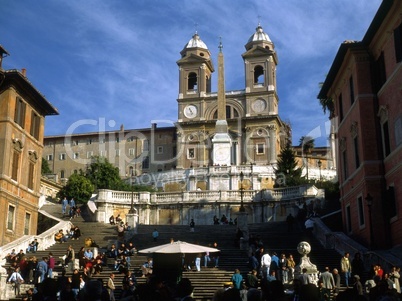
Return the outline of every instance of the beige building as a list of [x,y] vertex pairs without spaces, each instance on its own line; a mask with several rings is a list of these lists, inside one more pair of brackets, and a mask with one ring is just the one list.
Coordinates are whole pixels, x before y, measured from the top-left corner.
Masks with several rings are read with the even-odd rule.
[[107,158],[109,162],[119,168],[121,177],[127,177],[136,176],[146,173],[168,170],[175,168],[176,144],[176,127],[171,127],[159,128],[154,123],[151,128],[126,130],[122,125],[119,131],[94,132],[79,134],[48,136],[45,139],[45,144],[43,154],[44,158],[49,162],[49,166],[60,182],[66,181],[70,175],[81,170],[85,170],[91,162],[91,157],[98,156]]
[[3,58],[8,55],[7,51],[0,45],[0,219],[4,222],[0,223],[0,244],[3,245],[24,235],[31,235],[36,234],[40,191],[41,167],[44,132],[44,126],[45,116],[58,114],[57,110],[36,89],[27,78],[25,70],[3,70],[1,64]]

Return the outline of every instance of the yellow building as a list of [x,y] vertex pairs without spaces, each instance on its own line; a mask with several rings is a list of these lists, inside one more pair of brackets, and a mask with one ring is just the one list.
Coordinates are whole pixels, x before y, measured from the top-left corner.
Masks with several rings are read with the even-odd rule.
[[40,191],[41,165],[43,144],[45,115],[58,115],[58,112],[34,86],[27,79],[25,70],[3,70],[1,63],[3,59],[9,53],[0,45],[0,221],[1,246],[22,236],[36,234]]

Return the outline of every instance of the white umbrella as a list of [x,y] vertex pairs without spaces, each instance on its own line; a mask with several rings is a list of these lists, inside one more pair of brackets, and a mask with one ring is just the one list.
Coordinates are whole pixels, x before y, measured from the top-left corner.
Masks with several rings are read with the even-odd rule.
[[140,250],[139,253],[156,253],[160,254],[189,253],[194,253],[215,252],[219,252],[220,250],[213,248],[203,246],[180,241],[176,241],[176,242],[166,244],[146,249]]

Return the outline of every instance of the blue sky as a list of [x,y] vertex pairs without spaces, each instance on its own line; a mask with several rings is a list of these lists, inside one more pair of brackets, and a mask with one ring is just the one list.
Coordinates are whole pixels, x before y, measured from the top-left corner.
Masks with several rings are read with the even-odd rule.
[[[340,45],[345,40],[362,40],[382,0],[257,0],[193,0],[158,1],[140,0],[110,0],[86,1],[44,0],[39,1],[17,0],[1,2],[0,43],[10,54],[3,62],[3,69],[27,69],[27,77],[35,86],[59,111],[60,115],[46,117],[45,135],[62,135],[68,131],[79,132],[98,131],[103,125],[106,130],[116,130],[123,124],[126,129],[151,127],[151,122],[156,122],[160,126],[171,126],[177,119],[178,71],[176,61],[180,59],[180,52],[196,30],[211,52],[216,69],[219,40],[220,35],[224,46],[226,90],[244,90],[244,65],[241,55],[245,50],[244,46],[259,22],[275,45],[279,60],[277,75],[280,115],[283,120],[292,123],[293,143],[297,145],[301,136],[311,135],[316,137],[316,145],[326,144],[328,116],[324,115],[316,97]],[[217,72],[213,76],[213,91],[217,90]]]

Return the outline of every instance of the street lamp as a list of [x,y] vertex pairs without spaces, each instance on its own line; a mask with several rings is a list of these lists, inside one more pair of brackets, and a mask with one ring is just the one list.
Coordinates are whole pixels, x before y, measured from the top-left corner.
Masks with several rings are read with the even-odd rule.
[[317,165],[318,163],[319,173],[319,179],[321,183],[322,180],[321,173],[322,161],[320,160],[318,160]]
[[135,213],[134,206],[134,183],[132,179],[131,184],[131,206],[129,212],[129,214],[133,214]]
[[369,213],[369,239],[370,249],[374,248],[373,247],[373,234],[372,217],[372,210],[371,210],[373,202],[373,197],[372,197],[369,192],[366,197],[367,198],[365,198]]
[[241,203],[239,211],[241,212],[245,212],[245,209],[243,203],[243,193],[244,189],[243,186],[244,174],[241,170],[240,175],[240,189]]

